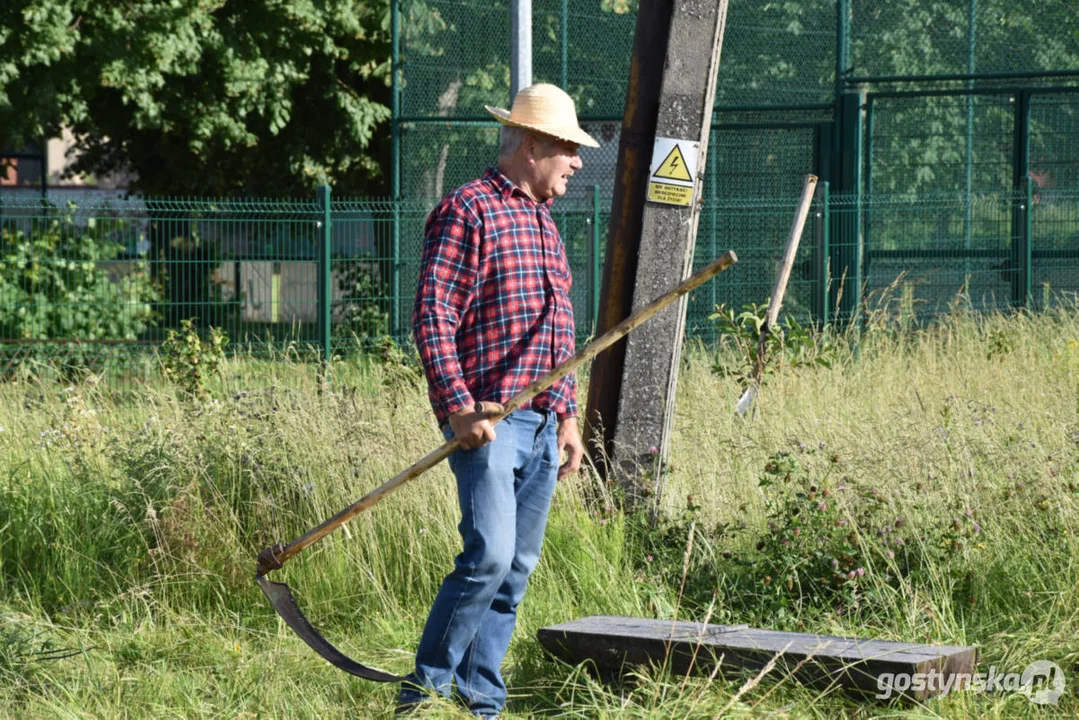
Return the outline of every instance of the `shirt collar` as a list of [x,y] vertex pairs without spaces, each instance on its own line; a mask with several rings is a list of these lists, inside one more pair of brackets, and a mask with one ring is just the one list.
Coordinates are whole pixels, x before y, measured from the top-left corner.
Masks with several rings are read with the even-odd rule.
[[497,167],[493,166],[487,169],[483,178],[493,186],[504,199],[508,199],[515,196],[529,201],[539,205],[545,205],[549,207],[553,203],[553,198],[549,198],[541,203],[535,201],[524,191],[507,177],[497,168]]

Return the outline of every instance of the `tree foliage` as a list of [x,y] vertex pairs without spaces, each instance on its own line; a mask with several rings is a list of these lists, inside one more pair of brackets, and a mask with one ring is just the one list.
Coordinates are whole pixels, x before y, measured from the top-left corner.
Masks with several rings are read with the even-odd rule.
[[[390,0],[7,0],[0,4],[0,147],[56,136],[64,125],[74,130],[84,154],[74,170],[93,174],[132,170],[137,191],[159,194],[296,194],[327,181],[344,193],[384,192],[388,157]],[[918,75],[1074,68],[1079,61],[1079,5],[1070,0],[1018,3],[1002,0],[861,0],[851,3],[850,59],[854,75]],[[483,103],[506,104],[509,87],[508,1],[504,0],[401,0],[404,116],[481,116]],[[716,98],[723,105],[784,105],[831,101],[835,85],[837,0],[770,0],[760,3],[732,3]],[[583,114],[619,115],[636,0],[572,0],[570,6],[569,88]],[[404,127],[406,193],[437,195],[461,179],[454,169],[466,154],[490,154],[494,134],[482,128],[434,128]],[[557,3],[537,2],[533,21],[537,80],[559,81],[561,9]],[[966,123],[966,105],[944,105],[909,114],[911,123],[927,128]],[[948,141],[928,138],[910,152],[923,158],[922,174],[935,174],[934,164],[952,162]],[[975,8],[974,53],[970,53],[968,13]],[[986,109],[986,123],[1001,113]]]
[[0,145],[12,146],[57,135],[63,126],[72,129],[83,152],[73,170],[84,173],[132,172],[135,189],[149,194],[258,195],[301,193],[317,184],[330,183],[353,193],[382,191],[384,143],[377,141],[389,118],[389,1],[383,0],[8,0],[0,5]]

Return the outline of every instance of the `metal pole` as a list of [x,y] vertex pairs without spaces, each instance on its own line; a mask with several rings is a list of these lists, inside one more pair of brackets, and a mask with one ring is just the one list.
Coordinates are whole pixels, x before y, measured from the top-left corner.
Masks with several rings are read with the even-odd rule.
[[401,111],[400,102],[400,15],[399,0],[391,0],[391,192],[393,208],[392,231],[391,304],[390,332],[395,341],[400,341],[400,221],[401,179],[400,122]]
[[[973,136],[973,108],[974,98],[973,94],[968,94],[966,101],[966,151],[964,179],[965,194],[964,203],[964,245],[967,255],[964,259],[964,279],[971,275],[971,265],[970,252],[972,248],[972,204],[971,200],[972,190]],[[968,8],[968,56],[967,71],[969,75],[973,75],[975,66],[976,0],[970,0]],[[968,80],[967,85],[968,89],[973,89],[973,80]]]
[[[710,252],[709,257],[716,258],[718,251],[717,243],[718,203],[718,185],[717,142],[710,142],[708,148],[709,157],[706,172],[706,179],[709,189]],[[709,283],[711,298],[711,303],[709,307],[709,312],[713,312],[718,303],[718,290],[717,283]],[[713,341],[717,339],[713,329]]]
[[[845,92],[839,99],[838,122],[842,144],[839,149],[839,170],[837,179],[839,189],[852,203],[837,218],[836,264],[831,275],[842,285],[842,295],[836,309],[838,319],[844,323],[850,322],[858,311],[861,301],[863,224],[862,147],[863,142],[861,108],[864,98],[863,93]],[[832,290],[838,297],[840,287]]]
[[568,0],[562,0],[561,7],[561,68],[560,87],[564,89],[568,89]]
[[331,339],[332,296],[331,281],[331,267],[332,237],[330,187],[323,184],[316,189],[316,197],[319,208],[319,218],[316,224],[319,231],[318,262],[317,276],[318,282],[317,300],[319,335],[323,363],[328,364],[332,354]]
[[1033,298],[1032,294],[1033,278],[1032,256],[1033,236],[1033,221],[1034,183],[1028,174],[1023,180],[1023,188],[1025,197],[1020,249],[1021,248],[1020,266],[1018,270],[1020,274],[1020,284],[1023,295],[1023,303],[1029,309],[1033,309]]
[[825,181],[819,184],[817,190],[820,210],[818,217],[816,248],[817,310],[818,316],[822,327],[828,324],[829,306],[829,295],[830,249],[829,245],[830,227],[830,213],[829,182]]
[[592,185],[592,197],[593,201],[592,214],[591,270],[591,283],[590,287],[592,315],[591,322],[593,334],[597,331],[598,325],[600,298],[600,286],[602,281],[601,268],[600,235],[600,185]]
[[1013,212],[1013,246],[1011,252],[1011,262],[1013,271],[1012,286],[1012,301],[1014,306],[1019,307],[1026,303],[1030,294],[1029,254],[1030,236],[1030,205],[1033,199],[1032,186],[1028,175],[1029,169],[1029,135],[1031,93],[1027,90],[1021,90],[1016,95],[1014,149],[1013,188],[1020,196],[1016,203],[1017,207]]
[[47,199],[48,195],[48,139],[43,136],[41,142],[42,142],[41,149],[40,160],[41,180],[40,184],[43,199]]
[[859,246],[859,289],[864,277],[870,273],[868,250],[871,246],[873,225],[873,182],[872,166],[874,155],[874,106],[867,92],[863,90],[860,94],[863,109],[865,133],[863,143],[865,150],[863,155],[862,186],[858,191],[860,196],[864,196],[864,201],[859,203],[862,215],[861,224],[862,231]]
[[532,0],[511,0],[510,20],[511,30],[511,101],[521,89],[532,86]]
[[850,19],[851,15],[850,0],[837,0],[837,44],[835,78],[835,96],[837,100],[844,91],[844,76],[850,69]]

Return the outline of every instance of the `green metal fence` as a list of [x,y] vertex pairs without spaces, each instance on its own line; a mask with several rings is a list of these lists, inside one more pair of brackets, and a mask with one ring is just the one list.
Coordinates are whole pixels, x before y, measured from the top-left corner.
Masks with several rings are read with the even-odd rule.
[[[737,167],[746,184],[720,174],[707,178],[727,197],[754,196],[754,186],[781,187],[813,170],[840,188],[841,154],[859,153],[847,162],[863,162],[876,152],[891,153],[893,165],[902,153],[927,162],[911,181],[926,192],[981,188],[1019,189],[980,181],[978,167],[987,170],[1007,148],[1031,142],[1031,163],[1019,176],[1071,163],[1075,144],[1074,98],[1062,96],[1079,81],[1079,13],[1070,0],[1017,3],[1010,0],[798,0],[794,2],[732,2],[729,9],[716,92],[717,142],[730,133],[731,145],[719,152],[718,163]],[[395,196],[433,198],[478,174],[494,154],[496,132],[483,106],[510,103],[509,0],[394,0],[394,80]],[[577,99],[579,116],[603,147],[585,151],[582,178],[610,195],[636,19],[636,0],[533,0],[533,79],[558,83]],[[794,130],[840,121],[840,98],[846,93],[861,94],[869,103],[877,93],[905,93],[906,97],[880,97],[874,105],[878,136],[870,149],[832,127],[824,147]],[[1019,92],[1036,91],[1028,126],[1019,137],[1008,134]],[[930,164],[949,165],[955,172],[933,173]],[[746,147],[765,148],[771,142],[768,152],[739,152]]]
[[[829,227],[833,272],[841,276],[840,264],[864,284],[833,295],[842,316],[850,316],[865,293],[871,293],[874,267],[887,274],[909,260],[912,272],[932,261],[956,275],[985,273],[985,289],[1014,304],[1039,281],[1019,273],[1015,256],[995,272],[1009,275],[1004,288],[996,287],[983,264],[1000,254],[999,239],[1022,241],[1020,209],[1012,202],[995,220],[984,217],[986,195],[1024,195],[1029,176],[1035,197],[1079,192],[1079,13],[1069,0],[1016,3],[1004,0],[801,0],[794,2],[731,2],[727,19],[704,190],[709,209],[702,219],[702,237],[711,237],[710,227],[750,231],[716,215],[723,206],[738,207],[742,198],[782,198],[797,191],[805,172],[816,173],[836,195],[893,199],[851,204]],[[508,0],[397,0],[394,4],[394,196],[432,199],[482,172],[495,153],[496,126],[483,111],[483,104],[506,105],[510,100]],[[576,98],[583,125],[600,141],[600,149],[582,149],[581,183],[570,192],[579,203],[598,186],[602,212],[609,209],[636,17],[635,0],[533,0],[533,79],[561,84]],[[911,206],[909,234],[886,224],[914,194],[939,211],[932,220]],[[953,277],[921,286],[924,304],[935,307],[949,299]],[[927,246],[926,223],[941,246]],[[888,248],[873,247],[874,234],[889,243]]]
[[[120,200],[58,206],[34,198],[0,195],[0,372],[37,362],[75,367],[137,369],[147,367],[155,347],[185,319],[227,330],[233,352],[269,357],[292,349],[311,359],[356,353],[388,336],[407,344],[424,223],[431,206],[421,202],[332,198],[328,187],[308,201]],[[821,186],[804,233],[784,309],[804,320],[833,321],[876,306],[921,319],[942,311],[962,291],[976,309],[1038,308],[1079,292],[1079,191],[1042,190],[1029,180],[1023,193],[829,195],[827,183]],[[703,206],[695,257],[697,268],[731,248],[739,254],[739,264],[690,296],[687,326],[688,335],[710,342],[716,335],[707,317],[719,303],[737,307],[767,300],[798,199],[795,191],[754,198],[708,200]],[[609,220],[600,188],[595,185],[553,205],[574,274],[573,302],[580,340],[591,334],[600,305],[599,282]]]
[[[787,297],[787,310],[817,321],[847,320],[873,303],[925,318],[943,310],[961,288],[977,308],[1040,307],[1078,289],[1079,240],[1079,14],[1070,0],[799,0],[790,2],[731,2],[723,48],[695,261],[698,266],[731,247],[742,261],[689,300],[688,332],[707,340],[714,336],[707,317],[717,303],[739,305],[766,300],[805,173],[814,172],[823,180]],[[323,188],[315,197],[290,201],[188,200],[120,200],[55,205],[10,194],[0,195],[0,364],[5,369],[38,360],[137,367],[184,318],[227,329],[235,348],[266,356],[294,346],[316,356],[355,352],[379,336],[407,340],[425,217],[439,196],[482,173],[496,156],[497,128],[482,106],[509,104],[509,0],[391,0],[393,53],[392,200],[339,199]],[[575,274],[574,299],[579,334],[589,335],[600,304],[599,286],[636,16],[636,0],[533,0],[533,79],[558,83],[576,98],[582,123],[602,147],[581,149],[584,167],[554,209]]]

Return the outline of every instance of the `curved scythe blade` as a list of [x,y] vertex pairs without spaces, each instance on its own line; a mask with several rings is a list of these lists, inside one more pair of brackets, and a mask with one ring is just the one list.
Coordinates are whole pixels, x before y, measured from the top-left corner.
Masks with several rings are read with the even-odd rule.
[[287,584],[273,582],[261,575],[256,577],[256,581],[276,611],[296,634],[301,638],[318,654],[337,668],[356,676],[372,681],[396,683],[403,682],[405,678],[363,665],[351,659],[328,642],[310,623],[299,608]]

